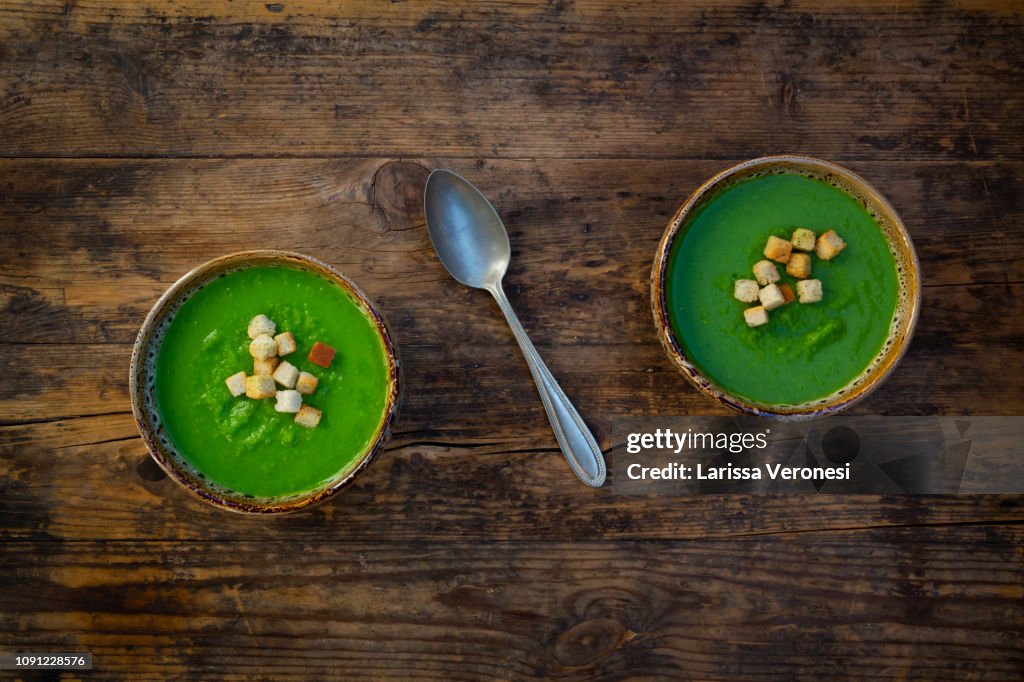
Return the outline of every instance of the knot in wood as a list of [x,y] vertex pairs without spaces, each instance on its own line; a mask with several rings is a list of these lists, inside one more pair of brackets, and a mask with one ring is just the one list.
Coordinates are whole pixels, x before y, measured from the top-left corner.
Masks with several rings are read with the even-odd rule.
[[390,161],[381,166],[374,174],[370,190],[370,200],[383,213],[388,231],[402,231],[416,228],[425,225],[423,211],[423,192],[429,170],[420,164],[402,161]]
[[626,639],[626,629],[618,620],[611,618],[595,618],[581,622],[558,636],[554,644],[554,656],[562,665],[570,667],[579,667],[593,664],[609,655]]

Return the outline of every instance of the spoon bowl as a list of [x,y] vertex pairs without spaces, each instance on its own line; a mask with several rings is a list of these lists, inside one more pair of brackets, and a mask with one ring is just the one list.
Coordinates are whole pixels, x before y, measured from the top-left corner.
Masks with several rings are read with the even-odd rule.
[[511,256],[510,243],[501,219],[491,204],[477,188],[452,172],[438,169],[433,171],[428,178],[424,194],[425,215],[432,243],[442,262],[453,277],[462,284],[475,288],[487,288],[500,282],[506,272]]

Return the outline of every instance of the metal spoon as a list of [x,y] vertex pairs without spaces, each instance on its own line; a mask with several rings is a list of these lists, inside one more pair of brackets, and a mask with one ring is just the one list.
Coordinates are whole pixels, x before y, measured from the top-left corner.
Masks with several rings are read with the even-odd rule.
[[428,178],[425,189],[424,208],[429,235],[441,262],[455,279],[464,285],[489,291],[495,298],[521,348],[537,387],[557,440],[573,472],[587,485],[598,487],[605,483],[606,471],[603,455],[593,436],[540,357],[515,314],[502,288],[502,279],[510,262],[511,252],[508,235],[498,214],[481,192],[461,176],[446,170],[433,170]]

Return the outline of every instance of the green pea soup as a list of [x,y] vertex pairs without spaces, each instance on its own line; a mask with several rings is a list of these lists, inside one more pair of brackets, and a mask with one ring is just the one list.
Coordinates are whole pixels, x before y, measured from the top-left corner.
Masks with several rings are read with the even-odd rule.
[[[900,281],[897,262],[882,227],[860,201],[838,187],[817,178],[795,173],[778,173],[750,177],[728,185],[703,200],[683,223],[669,253],[665,281],[665,297],[671,330],[688,357],[705,377],[735,396],[766,406],[807,404],[840,392],[874,363],[888,341],[899,301]],[[748,305],[734,299],[733,286],[737,279],[753,279],[752,264],[764,259],[763,249],[771,234],[788,240],[796,227],[805,227],[819,234],[833,228],[848,246],[829,262],[812,255],[812,277],[822,281],[823,301],[811,304],[790,303],[771,311],[766,326],[747,327],[742,312]],[[785,265],[777,264],[783,280],[796,289],[796,279],[785,274]]]
[[[370,313],[350,292],[315,272],[286,265],[255,265],[222,273],[189,295],[174,314],[159,345],[155,366],[154,399],[165,430],[176,452],[190,467],[216,485],[240,495],[258,498],[283,498],[318,489],[360,464],[372,446],[386,417],[390,387],[390,368],[386,343]],[[278,333],[292,331],[299,349],[283,359],[320,380],[314,394],[303,397],[303,402],[323,411],[322,420],[313,430],[295,424],[292,414],[275,412],[275,399],[258,400],[232,396],[223,380],[240,371],[253,374],[247,329],[249,320],[262,312],[276,323]],[[319,367],[308,360],[308,351],[317,340],[338,350],[330,368]]]

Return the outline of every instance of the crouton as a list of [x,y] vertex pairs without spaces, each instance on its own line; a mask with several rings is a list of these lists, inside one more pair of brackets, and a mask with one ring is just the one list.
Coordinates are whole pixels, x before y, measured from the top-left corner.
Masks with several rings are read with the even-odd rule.
[[785,304],[785,298],[778,285],[773,283],[766,286],[759,291],[759,300],[766,311],[771,311]]
[[316,390],[318,383],[318,379],[310,373],[303,371],[299,373],[298,378],[295,384],[295,389],[301,394],[306,395],[310,395]]
[[302,397],[297,390],[284,390],[282,391],[277,391],[275,409],[277,412],[288,413],[298,413],[302,406]]
[[264,375],[269,376],[273,374],[279,362],[278,358],[274,357],[275,358],[258,359],[254,359],[254,369],[253,373],[256,375]]
[[300,425],[311,429],[316,427],[319,423],[323,414],[319,409],[303,404],[295,416],[294,421]]
[[794,292],[789,283],[783,283],[778,286],[780,290],[783,295],[786,304],[790,303],[794,301],[796,297]]
[[768,314],[766,310],[763,306],[756,306],[744,310],[744,316],[746,323],[749,327],[757,327],[768,323]]
[[268,335],[272,337],[276,332],[276,324],[264,314],[259,314],[250,320],[248,327],[248,336],[253,339],[262,334]]
[[297,345],[292,332],[286,331],[274,337],[275,341],[277,344],[277,354],[280,358],[296,351]]
[[328,368],[332,363],[336,353],[335,349],[318,341],[313,346],[308,356],[309,361],[324,368]]
[[831,229],[818,237],[815,249],[815,252],[820,259],[825,260],[830,260],[846,247],[846,242],[833,230]]
[[277,353],[277,345],[272,336],[265,334],[260,334],[253,339],[249,347],[250,354],[257,359],[265,359],[275,357]]
[[238,397],[246,392],[246,376],[244,372],[241,371],[233,375],[232,375],[225,380],[225,384],[233,397]]
[[810,255],[806,253],[798,253],[792,253],[789,261],[786,266],[786,272],[791,276],[802,279],[808,278],[811,274],[811,268],[812,264]]
[[788,262],[792,251],[793,246],[791,242],[780,238],[773,235],[769,237],[763,254],[770,259],[784,264]]
[[797,295],[801,304],[820,302],[823,296],[822,291],[822,285],[820,280],[816,279],[806,279],[797,282]]
[[299,375],[299,370],[293,365],[287,361],[282,361],[273,374],[273,379],[278,383],[287,388],[291,389],[295,387],[297,379]]
[[755,280],[741,279],[735,281],[734,290],[734,297],[738,300],[746,303],[750,303],[756,301],[758,297],[759,286]]
[[795,229],[791,238],[791,242],[794,249],[807,252],[814,250],[815,246],[815,233],[807,228],[802,228]]
[[771,262],[767,260],[763,260],[756,263],[753,267],[753,272],[757,281],[760,286],[764,286],[776,282],[780,279],[780,275],[775,265]]
[[262,399],[274,397],[276,390],[273,377],[264,375],[254,375],[246,378],[246,396],[253,399]]

